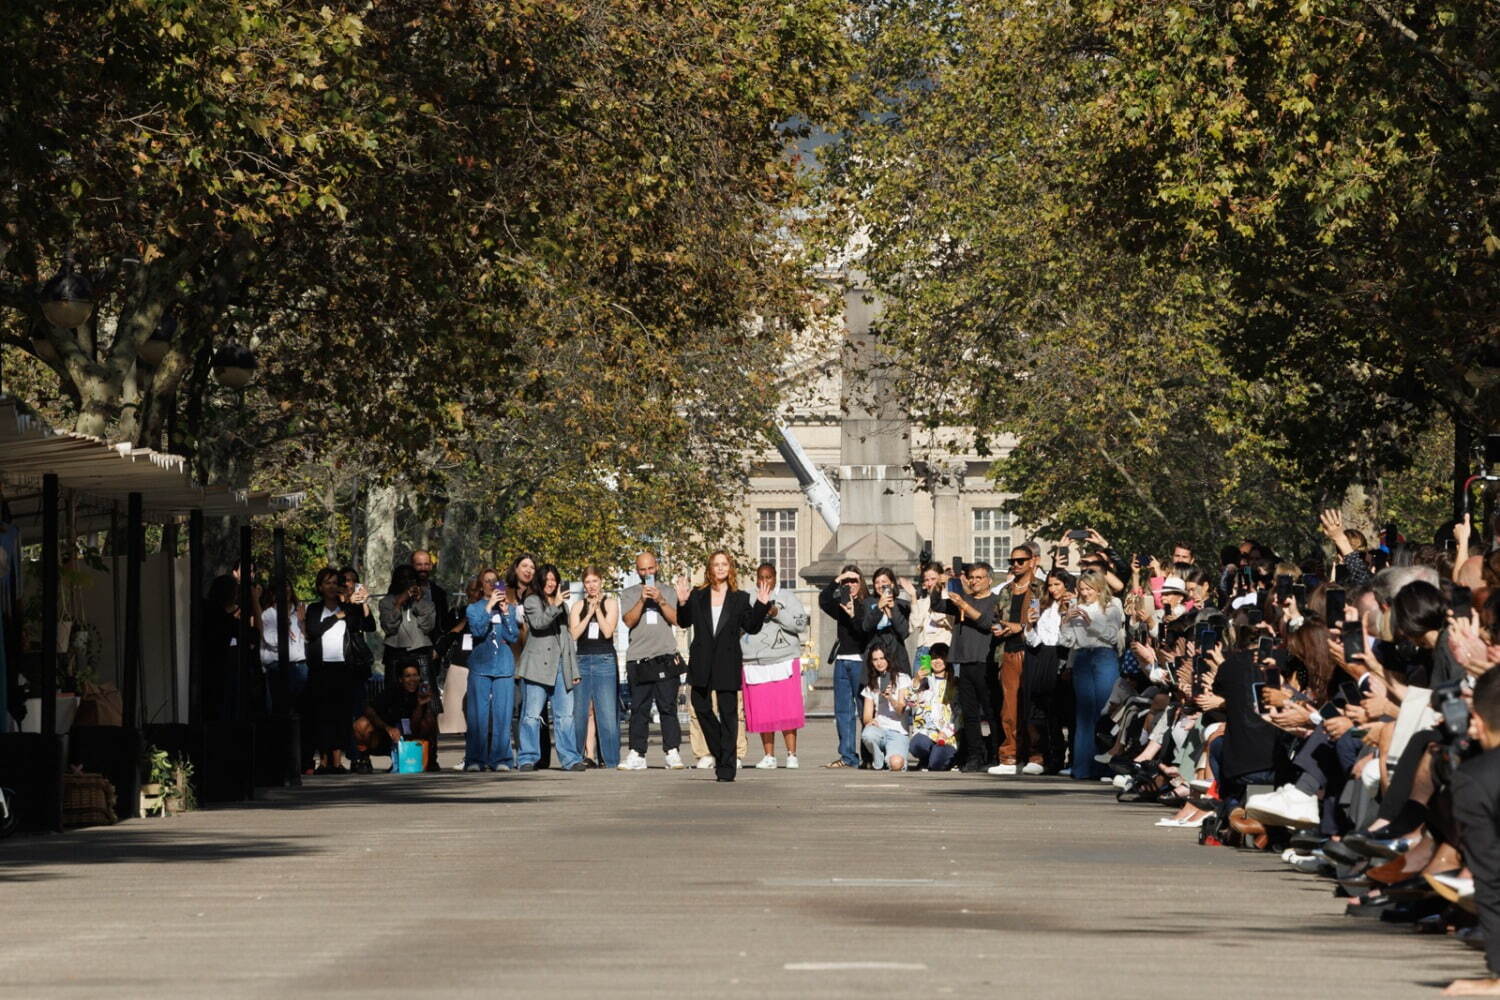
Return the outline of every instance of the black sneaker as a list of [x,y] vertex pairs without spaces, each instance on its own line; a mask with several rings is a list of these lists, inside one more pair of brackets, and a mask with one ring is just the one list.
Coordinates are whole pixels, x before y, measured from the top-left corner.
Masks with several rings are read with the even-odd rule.
[[565,769],[571,772],[578,772],[585,771],[587,767],[584,762],[579,761]]
[[351,771],[355,774],[368,775],[373,773],[372,762],[368,759],[360,759],[352,762]]

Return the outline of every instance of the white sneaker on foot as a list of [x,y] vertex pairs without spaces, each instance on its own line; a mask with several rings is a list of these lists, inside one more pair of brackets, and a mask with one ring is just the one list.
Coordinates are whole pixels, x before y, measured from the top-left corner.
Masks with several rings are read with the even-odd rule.
[[736,769],[741,769],[745,767],[743,759],[736,759]]
[[700,770],[710,770],[715,768],[715,759],[711,756],[704,756],[699,759],[696,766]]
[[988,768],[987,773],[998,776],[1013,775],[1018,773],[1017,765],[1001,763]]
[[755,766],[756,769],[776,769],[778,765],[775,756],[771,754],[766,754]]
[[1093,760],[1102,764],[1108,764],[1113,760],[1113,756],[1108,753],[1102,753],[1094,756]]
[[667,768],[673,770],[682,769],[686,766],[682,760],[678,749],[674,748],[666,752],[665,757],[665,763]]
[[1022,769],[1021,773],[1029,775],[1036,775],[1043,774],[1045,769],[1042,764],[1035,762],[1028,762]]
[[626,759],[621,762],[616,768],[620,770],[642,770],[647,769],[647,763],[643,755],[631,749]]
[[797,769],[800,767],[797,756],[793,754],[788,754],[784,767],[790,769]]
[[1308,794],[1289,784],[1270,792],[1251,796],[1245,802],[1246,813],[1252,818],[1260,820],[1263,824],[1296,828],[1317,826],[1320,822],[1319,803],[1316,796]]

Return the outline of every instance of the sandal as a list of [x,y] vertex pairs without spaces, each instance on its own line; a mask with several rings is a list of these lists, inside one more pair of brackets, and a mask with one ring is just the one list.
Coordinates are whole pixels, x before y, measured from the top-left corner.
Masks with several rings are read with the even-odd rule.
[[828,769],[841,768],[846,768],[849,766],[841,759],[835,759],[835,760],[823,766]]

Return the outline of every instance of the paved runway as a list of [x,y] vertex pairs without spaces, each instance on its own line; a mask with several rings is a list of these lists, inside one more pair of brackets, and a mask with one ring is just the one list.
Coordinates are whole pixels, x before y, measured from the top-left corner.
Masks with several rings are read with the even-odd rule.
[[1114,805],[1109,789],[1059,779],[831,771],[832,723],[817,720],[805,734],[802,771],[745,772],[735,784],[715,784],[711,772],[664,772],[653,749],[652,771],[316,778],[253,805],[0,843],[0,997],[556,996],[875,997],[1217,997],[1428,996],[1451,977],[1481,973],[1481,957],[1452,941],[1346,919],[1324,883],[1288,871],[1273,856],[1198,847],[1191,831],[1155,829],[1158,808]]

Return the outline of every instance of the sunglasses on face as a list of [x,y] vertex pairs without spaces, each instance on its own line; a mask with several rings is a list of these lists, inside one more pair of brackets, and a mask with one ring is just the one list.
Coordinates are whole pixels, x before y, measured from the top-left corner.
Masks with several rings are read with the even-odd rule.
[[1024,557],[1010,557],[1009,562],[1012,564],[1024,563],[1030,561],[1030,556]]

